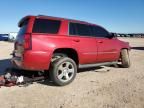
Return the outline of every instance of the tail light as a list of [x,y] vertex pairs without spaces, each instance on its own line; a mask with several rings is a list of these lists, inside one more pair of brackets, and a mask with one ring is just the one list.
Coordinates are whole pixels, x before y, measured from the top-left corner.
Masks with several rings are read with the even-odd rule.
[[14,44],[14,49],[17,50],[17,46],[18,42],[16,41]]
[[25,34],[24,37],[24,49],[29,50],[32,48],[32,47],[31,43],[32,45],[31,40],[32,42],[31,38],[31,34]]

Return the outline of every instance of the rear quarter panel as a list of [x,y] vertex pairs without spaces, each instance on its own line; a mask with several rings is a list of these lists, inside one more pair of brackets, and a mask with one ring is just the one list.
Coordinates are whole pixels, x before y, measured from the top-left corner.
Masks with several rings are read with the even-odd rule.
[[38,61],[35,62],[39,63],[37,62],[41,63],[38,65],[43,65],[43,67],[44,69],[48,69],[50,64],[51,59],[54,51],[55,50],[59,48],[73,48],[70,39],[66,38],[66,36],[49,35],[47,34],[39,34],[33,33],[32,36],[32,49],[33,55],[36,55],[34,59]]

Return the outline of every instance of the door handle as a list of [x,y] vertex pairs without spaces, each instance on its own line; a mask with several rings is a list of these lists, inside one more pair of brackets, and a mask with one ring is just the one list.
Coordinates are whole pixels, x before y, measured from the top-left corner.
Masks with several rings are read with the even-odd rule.
[[98,43],[103,43],[103,41],[98,41]]
[[80,42],[80,40],[78,39],[73,39],[74,42]]

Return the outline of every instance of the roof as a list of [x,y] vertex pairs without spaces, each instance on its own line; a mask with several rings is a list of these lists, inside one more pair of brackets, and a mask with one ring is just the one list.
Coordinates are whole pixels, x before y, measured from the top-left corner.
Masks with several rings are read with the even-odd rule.
[[71,22],[75,22],[84,24],[97,25],[95,24],[94,24],[84,21],[77,20],[65,18],[60,17],[56,17],[43,15],[38,15],[36,16],[30,15],[23,17],[18,24],[18,26],[21,26],[21,23],[26,19],[30,17],[43,18],[49,19],[50,17],[50,19],[61,20],[66,20]]

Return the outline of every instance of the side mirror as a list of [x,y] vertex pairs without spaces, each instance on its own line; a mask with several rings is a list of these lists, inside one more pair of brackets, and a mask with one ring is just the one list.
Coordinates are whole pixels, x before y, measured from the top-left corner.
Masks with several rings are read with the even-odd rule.
[[109,36],[106,36],[110,39],[111,39],[117,36],[116,33],[110,33]]

